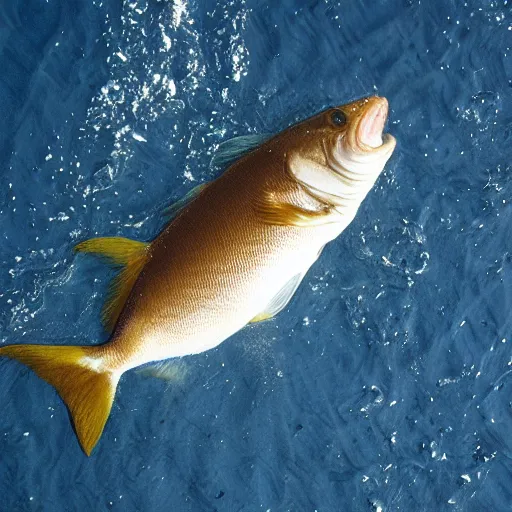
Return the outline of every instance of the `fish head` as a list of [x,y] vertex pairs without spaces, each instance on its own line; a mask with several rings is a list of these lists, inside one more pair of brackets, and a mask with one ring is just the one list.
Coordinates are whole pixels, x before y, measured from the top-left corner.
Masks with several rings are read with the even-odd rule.
[[382,97],[374,96],[360,99],[342,106],[330,108],[296,126],[295,146],[290,152],[290,170],[301,183],[337,207],[346,207],[355,212],[359,205],[373,185],[393,152],[397,142],[393,136],[384,132],[388,114],[388,101]]

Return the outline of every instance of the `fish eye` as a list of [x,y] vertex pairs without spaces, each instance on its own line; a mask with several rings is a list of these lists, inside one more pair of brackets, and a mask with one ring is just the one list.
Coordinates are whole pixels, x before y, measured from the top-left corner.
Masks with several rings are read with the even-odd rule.
[[331,122],[336,126],[340,126],[344,125],[347,121],[347,119],[345,115],[341,110],[337,109],[331,113]]

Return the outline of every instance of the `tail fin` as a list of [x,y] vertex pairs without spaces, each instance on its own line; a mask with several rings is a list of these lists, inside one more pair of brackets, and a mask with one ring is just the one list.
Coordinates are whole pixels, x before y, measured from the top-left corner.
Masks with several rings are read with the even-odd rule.
[[40,377],[55,387],[57,391],[67,406],[72,416],[76,433],[84,452],[89,456],[100,438],[111,409],[120,373],[111,371],[106,367],[97,347],[61,346],[29,345],[11,345],[0,348],[0,355],[15,359],[28,366]]

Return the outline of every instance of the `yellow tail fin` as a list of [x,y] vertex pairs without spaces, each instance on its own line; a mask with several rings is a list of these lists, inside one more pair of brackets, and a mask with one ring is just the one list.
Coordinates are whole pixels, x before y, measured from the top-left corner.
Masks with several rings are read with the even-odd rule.
[[104,367],[102,356],[98,354],[98,347],[60,346],[30,345],[11,345],[0,348],[0,355],[15,359],[28,366],[40,377],[55,387],[61,397],[66,404],[72,416],[77,436],[85,453],[89,456],[100,438],[111,409],[120,373],[111,371]]

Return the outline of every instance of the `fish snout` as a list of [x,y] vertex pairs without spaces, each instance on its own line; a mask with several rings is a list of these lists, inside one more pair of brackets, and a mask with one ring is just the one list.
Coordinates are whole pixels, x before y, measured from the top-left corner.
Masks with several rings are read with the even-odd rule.
[[394,149],[396,142],[393,136],[384,133],[385,126],[388,118],[389,108],[388,100],[385,97],[373,96],[361,99],[349,105],[347,109],[349,117],[349,126],[346,141],[353,152],[361,155],[370,154],[380,154],[385,153],[390,156]]

